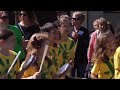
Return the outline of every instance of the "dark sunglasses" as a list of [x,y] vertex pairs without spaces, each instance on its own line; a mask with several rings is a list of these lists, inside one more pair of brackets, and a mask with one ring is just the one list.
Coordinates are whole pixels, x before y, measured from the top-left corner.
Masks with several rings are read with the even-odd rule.
[[77,18],[76,18],[72,18],[72,20],[81,20]]
[[21,15],[26,16],[28,15],[26,14],[21,13],[20,16],[23,16]]
[[9,17],[7,16],[4,16],[0,17],[0,19],[7,19]]

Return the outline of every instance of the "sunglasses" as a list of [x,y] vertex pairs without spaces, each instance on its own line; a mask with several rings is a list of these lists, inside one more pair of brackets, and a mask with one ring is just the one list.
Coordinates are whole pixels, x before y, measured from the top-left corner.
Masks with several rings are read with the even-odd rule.
[[7,19],[9,17],[7,16],[4,16],[0,17],[0,19]]
[[28,15],[26,14],[21,13],[20,16],[23,16],[21,15],[26,16]]

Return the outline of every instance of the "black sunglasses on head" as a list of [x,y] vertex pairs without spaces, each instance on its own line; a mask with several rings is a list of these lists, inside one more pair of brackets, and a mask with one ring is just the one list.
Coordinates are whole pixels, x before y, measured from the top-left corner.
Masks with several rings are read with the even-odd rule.
[[0,17],[0,19],[7,19],[9,17],[7,16],[4,16]]
[[23,16],[21,15],[26,16],[28,15],[26,14],[21,13],[20,16]]

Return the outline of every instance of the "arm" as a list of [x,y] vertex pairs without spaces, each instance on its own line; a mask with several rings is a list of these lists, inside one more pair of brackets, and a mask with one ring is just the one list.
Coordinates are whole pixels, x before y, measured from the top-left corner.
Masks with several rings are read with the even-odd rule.
[[90,40],[88,49],[87,53],[88,63],[90,63],[93,55],[94,49],[95,36],[95,33],[93,33]]
[[91,73],[90,77],[92,78],[90,79],[98,79],[97,76],[92,73]]
[[37,72],[34,74],[35,75],[25,78],[20,78],[23,79],[40,79],[41,73]]
[[93,67],[91,71],[91,76],[90,74],[91,79],[97,79],[98,78],[97,75],[98,77],[99,67],[99,63],[97,62],[95,62]]

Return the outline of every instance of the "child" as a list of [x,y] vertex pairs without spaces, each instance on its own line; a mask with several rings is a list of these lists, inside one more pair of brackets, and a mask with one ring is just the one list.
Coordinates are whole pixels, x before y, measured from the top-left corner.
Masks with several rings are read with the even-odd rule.
[[[37,33],[35,34],[31,37],[29,43],[28,41],[27,50],[27,54],[25,60],[22,64],[20,70],[21,72],[19,74],[19,78],[22,78],[20,77],[25,78],[26,78],[31,76],[35,74],[39,69],[40,64],[41,62],[44,49],[45,45],[47,44],[48,38],[48,34],[45,34]],[[34,63],[24,70],[23,71],[23,66],[26,60],[28,60],[28,58],[30,58],[33,54],[35,57],[36,58]]]
[[91,61],[92,55],[94,50],[95,44],[95,42],[98,36],[98,32],[99,28],[98,30],[99,26],[98,28],[99,24],[98,21],[99,23],[99,19],[97,19],[93,22],[93,26],[95,30],[91,35],[91,38],[89,44],[88,53],[87,51],[88,63],[92,62]]
[[[58,48],[57,41],[59,41],[59,37],[60,39],[57,26],[53,23],[45,23],[47,24],[43,25],[42,29],[44,29],[41,31],[45,31],[48,32],[49,41],[49,45],[48,43],[49,47],[47,57],[45,60],[44,65],[43,63],[43,68],[41,72],[41,79],[53,79],[57,72],[60,66],[59,66],[61,62],[59,61],[58,52]],[[46,62],[47,65],[45,65]]]
[[[60,33],[60,38],[61,36],[59,43],[59,52],[58,50],[59,54],[59,58],[60,57],[59,61],[61,62],[60,67],[67,63],[71,60],[74,60],[75,54],[75,50],[76,46],[75,48],[76,45],[73,39],[69,37],[68,36],[72,30],[72,28],[73,30],[72,25],[69,19],[63,16],[63,17],[60,18],[59,23],[59,28],[58,26]],[[71,74],[70,72],[69,75]]]
[[91,62],[91,61],[93,54],[95,46],[96,40],[98,36],[99,32],[99,19],[96,19],[93,23],[93,27],[95,31],[91,34],[90,35],[90,39],[89,46],[87,51],[87,55],[88,63],[86,67],[85,77],[89,78],[90,70],[91,72],[91,67],[93,66]]
[[[24,75],[24,78],[29,79],[39,79],[37,78],[46,79],[52,79],[57,72],[58,68],[58,66],[56,64],[60,63],[59,62],[57,58],[58,48],[57,49],[57,44],[55,42],[57,30],[57,28],[54,24],[50,23],[47,23],[40,29],[44,32],[48,32],[49,33],[43,35],[48,35],[49,36],[45,38],[47,39],[43,39],[42,46],[40,48],[36,48],[36,50],[34,46],[37,44],[31,44],[27,46],[28,48],[27,52],[30,53],[30,51],[32,51],[32,49],[34,49],[38,52],[36,53],[40,56],[37,56],[37,59],[40,63],[39,63],[35,66],[37,67],[35,71],[34,69],[34,73],[28,72],[25,72],[30,75],[26,75],[26,78],[24,73],[23,77]],[[41,63],[42,57],[43,55],[44,47],[47,43],[49,46],[48,52],[44,62],[43,65],[42,70],[39,74],[39,72],[37,72]],[[39,33],[37,37],[38,37],[38,36],[42,38],[44,36],[41,34]],[[31,43],[35,40],[32,41],[33,36],[32,36],[29,43]],[[32,46],[31,50],[30,49],[29,51],[30,47],[31,46]],[[38,76],[42,76],[40,77],[36,77],[36,75]],[[26,70],[28,71],[30,69]],[[34,36],[36,36],[35,34]]]
[[113,63],[114,65],[113,60],[114,48],[114,44],[113,44],[115,39],[113,35],[112,35],[110,31],[106,31],[108,32],[103,33],[97,38],[96,45],[93,58],[94,60],[94,65],[91,71],[91,78],[94,79],[111,79],[114,75],[114,68]]
[[13,68],[11,70],[8,76],[7,76],[6,75],[8,70],[13,62],[14,58],[16,57],[17,53],[13,51],[14,49],[15,44],[16,40],[16,38],[12,32],[6,29],[1,29],[0,32],[0,63],[1,61],[0,66],[0,77],[6,76],[7,79],[16,79],[17,77],[17,75],[19,71],[20,66],[20,62],[18,59],[17,61]]

